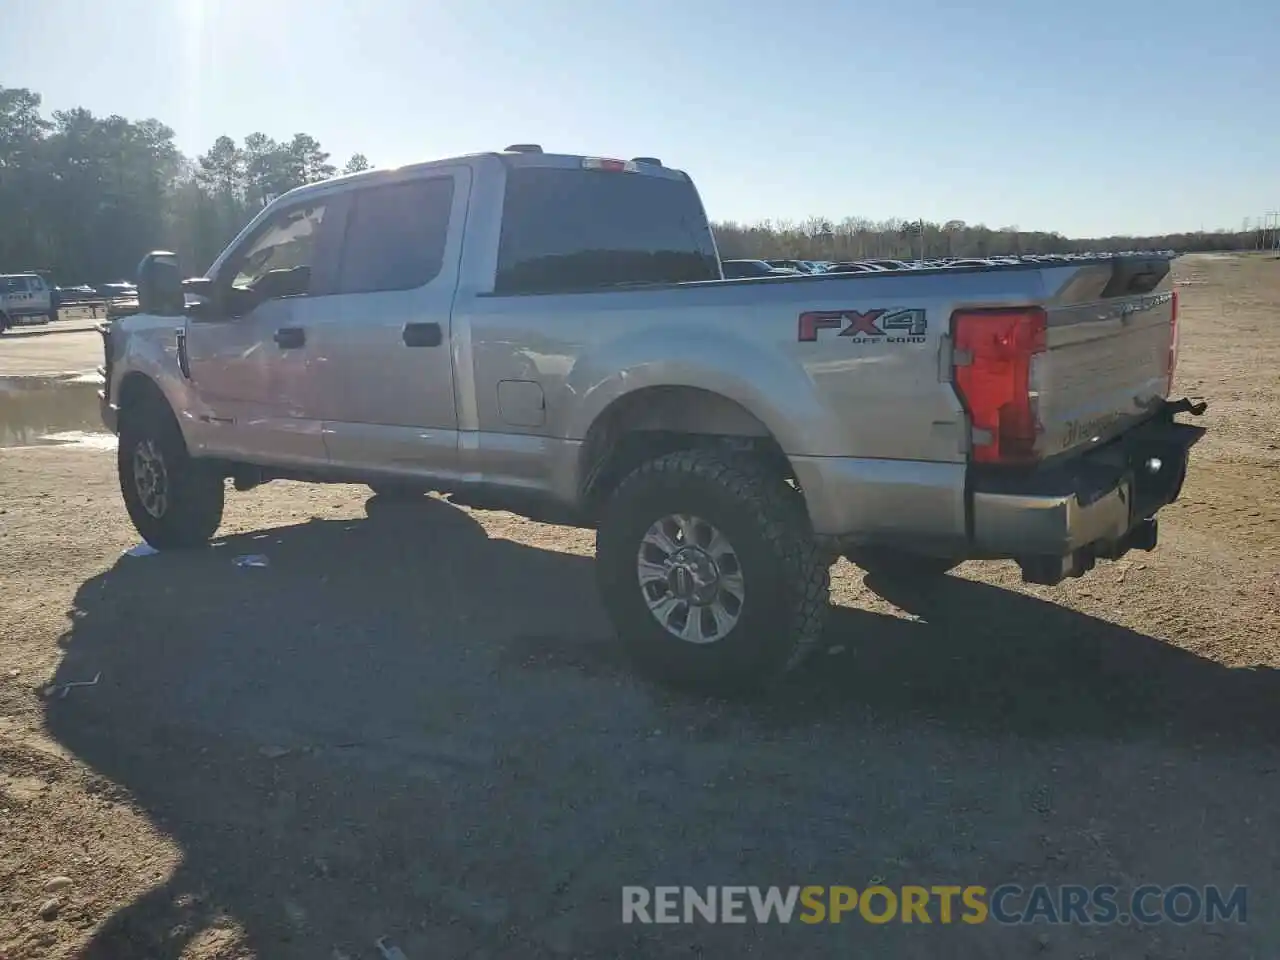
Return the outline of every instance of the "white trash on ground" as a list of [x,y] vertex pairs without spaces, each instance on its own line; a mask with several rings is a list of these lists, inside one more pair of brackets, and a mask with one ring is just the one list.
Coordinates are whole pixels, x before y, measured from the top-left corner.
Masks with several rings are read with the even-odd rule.
[[46,689],[46,694],[51,697],[58,691],[57,695],[64,700],[72,688],[81,687],[90,687],[95,686],[99,683],[101,676],[101,672],[97,672],[92,680],[84,681],[72,681],[59,683],[51,685]]

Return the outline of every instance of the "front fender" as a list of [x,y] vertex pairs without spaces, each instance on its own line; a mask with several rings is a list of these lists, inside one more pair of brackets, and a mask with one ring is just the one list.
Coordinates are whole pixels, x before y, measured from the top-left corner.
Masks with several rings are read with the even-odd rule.
[[134,314],[112,321],[109,342],[114,353],[108,395],[112,404],[118,406],[122,384],[129,375],[144,375],[159,388],[171,407],[189,449],[196,450],[200,442],[200,404],[191,383],[181,372],[177,352],[177,332],[184,329],[184,320],[179,317]]
[[647,327],[642,331],[610,340],[584,352],[569,371],[564,387],[568,402],[559,406],[551,423],[553,435],[582,441],[600,414],[622,396],[649,387],[689,387],[708,391],[732,399],[763,423],[786,454],[822,454],[839,441],[829,413],[821,407],[814,385],[802,367],[792,359],[746,339],[674,325]]

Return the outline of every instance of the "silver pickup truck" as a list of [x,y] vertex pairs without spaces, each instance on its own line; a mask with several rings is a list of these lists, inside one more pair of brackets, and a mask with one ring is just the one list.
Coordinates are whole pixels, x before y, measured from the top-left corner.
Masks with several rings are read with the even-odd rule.
[[173,254],[151,253],[139,266],[139,312],[105,326],[104,419],[119,435],[118,474],[127,511],[144,539],[162,549],[204,544],[219,528],[227,479],[240,491],[274,479],[366,483],[381,497],[412,497],[436,490],[463,504],[596,529],[598,584],[618,634],[641,666],[666,679],[710,688],[760,684],[792,668],[818,640],[828,602],[829,566],[842,554],[895,577],[938,576],[962,559],[1014,558],[1029,581],[1053,584],[1157,539],[1156,511],[1178,495],[1198,428],[1173,419],[1203,405],[1168,400],[1177,352],[1177,301],[1166,256],[1004,266],[724,280],[708,220],[690,177],[649,157],[627,161],[563,155],[525,146],[336,179],[290,191],[259,213],[201,278],[185,280]]

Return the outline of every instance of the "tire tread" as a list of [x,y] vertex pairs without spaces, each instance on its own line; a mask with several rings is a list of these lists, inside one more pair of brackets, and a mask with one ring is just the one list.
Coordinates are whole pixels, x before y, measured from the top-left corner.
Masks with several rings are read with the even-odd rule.
[[[189,455],[179,427],[166,403],[158,397],[148,399],[122,419],[118,455],[118,471],[122,496],[134,527],[147,543],[158,549],[178,549],[202,546],[210,540],[221,523],[225,497],[225,482],[222,476],[211,472],[200,462]],[[125,459],[131,455],[135,440],[144,437],[153,438],[161,446],[169,479],[171,504],[164,520],[157,520],[145,511],[132,488],[132,466]]]
[[[769,549],[782,559],[793,603],[788,640],[792,645],[775,680],[787,674],[804,662],[820,641],[829,605],[830,566],[814,537],[801,494],[765,464],[750,455],[703,446],[669,453],[644,463],[621,482],[613,496],[624,500],[635,488],[676,483],[688,478],[698,478],[720,488],[725,495],[736,500],[756,516],[758,527]],[[597,552],[608,547],[608,531],[603,527],[597,535]]]

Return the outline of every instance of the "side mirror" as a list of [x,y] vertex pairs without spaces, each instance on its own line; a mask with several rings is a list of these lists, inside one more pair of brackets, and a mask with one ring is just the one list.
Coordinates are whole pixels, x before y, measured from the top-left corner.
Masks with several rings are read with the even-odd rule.
[[182,288],[185,293],[208,298],[213,297],[214,287],[214,283],[212,279],[205,277],[195,277],[193,278],[188,278],[182,281]]
[[181,270],[177,255],[166,251],[153,251],[145,256],[139,264],[137,278],[139,312],[144,314],[165,315],[181,315],[184,311],[184,301]]
[[215,285],[212,279],[204,277],[183,279],[182,286],[184,305],[184,310],[192,319],[201,320],[212,319],[217,313],[213,306],[215,297]]

